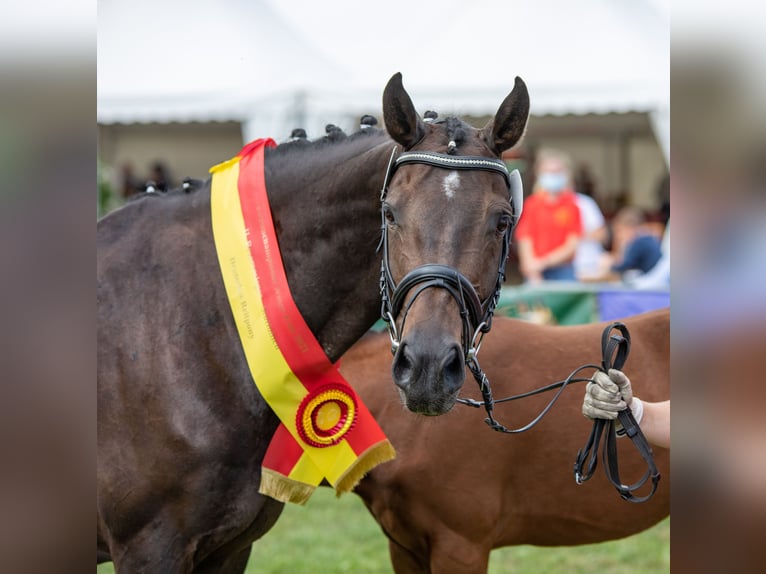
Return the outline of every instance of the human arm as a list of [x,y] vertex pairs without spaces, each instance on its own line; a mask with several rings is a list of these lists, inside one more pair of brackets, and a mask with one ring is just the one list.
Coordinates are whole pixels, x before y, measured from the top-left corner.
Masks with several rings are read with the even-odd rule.
[[563,242],[540,258],[539,262],[543,270],[561,265],[572,261],[575,257],[576,251],[583,234],[583,225],[580,210],[576,203],[564,203],[556,207],[553,216],[553,220],[563,233],[565,238]]
[[542,268],[539,262],[539,259],[535,257],[531,239],[525,237],[517,239],[518,252],[520,264],[520,270],[525,279],[533,282],[542,280]]
[[571,232],[567,237],[564,243],[539,259],[539,264],[542,270],[552,267],[555,267],[570,261],[574,258],[575,253],[577,249],[579,238],[577,234]]
[[655,403],[643,402],[643,415],[641,423],[639,425],[646,438],[650,443],[660,447],[670,448],[670,400]]
[[605,225],[602,225],[588,232],[586,232],[583,238],[589,240],[596,241],[603,245],[607,238],[607,230]]

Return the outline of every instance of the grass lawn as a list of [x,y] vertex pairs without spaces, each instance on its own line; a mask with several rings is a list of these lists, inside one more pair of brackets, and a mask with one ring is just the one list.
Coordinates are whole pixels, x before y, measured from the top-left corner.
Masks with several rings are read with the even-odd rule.
[[[392,570],[389,564],[386,539],[358,497],[346,494],[338,500],[330,488],[319,488],[305,507],[287,505],[275,527],[262,539],[256,543],[246,573],[251,574],[390,574]],[[670,548],[670,520],[666,519],[654,527],[638,535],[626,539],[587,546],[548,548],[528,546],[510,547],[496,550],[491,554],[489,574],[572,574],[597,572],[601,574],[633,574],[637,572],[655,574],[669,572]],[[111,564],[98,566],[98,574],[111,574],[113,570]]]

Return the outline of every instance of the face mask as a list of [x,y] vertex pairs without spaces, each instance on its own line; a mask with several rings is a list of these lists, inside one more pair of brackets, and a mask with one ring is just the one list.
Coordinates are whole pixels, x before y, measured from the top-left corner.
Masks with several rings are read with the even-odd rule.
[[566,187],[567,179],[565,175],[561,173],[544,173],[539,176],[538,183],[540,187],[551,193],[559,193]]

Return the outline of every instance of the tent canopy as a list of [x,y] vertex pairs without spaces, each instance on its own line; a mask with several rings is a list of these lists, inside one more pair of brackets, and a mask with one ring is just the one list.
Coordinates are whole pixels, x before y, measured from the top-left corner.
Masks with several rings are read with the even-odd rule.
[[100,0],[99,7],[98,66],[98,122],[105,123],[236,120],[244,123],[246,132],[282,134],[299,123],[314,131],[331,122],[343,125],[339,119],[380,112],[382,88],[393,73],[402,71],[405,85],[419,109],[478,115],[492,114],[513,85],[516,74],[528,84],[534,114],[595,113],[645,111],[654,114],[656,127],[666,125],[660,116],[669,108],[669,28],[665,0],[640,0],[635,2],[544,0],[479,0],[469,3],[453,0],[390,0],[371,9],[353,0],[201,0],[191,4],[177,0]]

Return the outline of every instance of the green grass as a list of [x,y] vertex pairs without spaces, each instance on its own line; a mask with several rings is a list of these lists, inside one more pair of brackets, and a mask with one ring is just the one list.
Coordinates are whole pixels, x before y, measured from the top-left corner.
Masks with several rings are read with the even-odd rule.
[[491,553],[489,572],[493,574],[534,574],[547,573],[590,574],[596,572],[600,574],[623,574],[636,573],[657,574],[670,572],[670,519],[668,518],[652,528],[634,536],[625,539],[597,544],[569,547],[546,548],[529,546],[509,547],[495,550]]
[[[329,488],[319,488],[305,507],[287,505],[275,527],[262,539],[255,544],[247,570],[247,574],[390,574],[392,570],[389,563],[386,539],[357,496],[345,495],[338,499]],[[666,519],[651,529],[627,539],[584,546],[548,548],[521,546],[498,549],[491,554],[489,574],[572,574],[597,572],[601,574],[633,574],[637,572],[653,574],[669,573],[670,547],[670,520]],[[97,567],[97,574],[113,574],[111,563]]]

